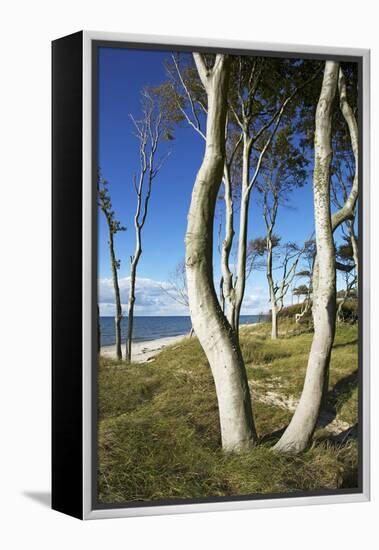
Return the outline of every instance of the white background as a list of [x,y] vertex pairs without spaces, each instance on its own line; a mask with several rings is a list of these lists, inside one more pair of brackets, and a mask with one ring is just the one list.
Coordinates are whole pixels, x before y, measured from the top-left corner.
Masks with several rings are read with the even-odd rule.
[[[377,180],[379,67],[378,62],[378,21],[374,0],[346,1],[318,0],[310,2],[302,0],[234,1],[180,0],[105,1],[39,0],[2,3],[0,63],[0,124],[1,154],[0,177],[1,268],[0,305],[1,362],[0,501],[0,542],[5,549],[21,548],[56,549],[78,548],[199,549],[248,547],[269,549],[334,548],[355,549],[363,545],[368,549],[377,548],[379,521],[378,488],[378,413],[377,336],[373,338],[372,377],[373,399],[372,422],[372,503],[366,503],[160,517],[82,522],[54,512],[39,501],[46,500],[50,481],[50,40],[81,29],[313,44],[372,48],[372,204],[378,201]],[[378,246],[373,247],[372,273],[376,273],[378,266]],[[377,312],[377,280],[373,276],[373,311]],[[372,234],[378,235],[378,214],[373,219]],[[373,314],[372,335],[378,334],[378,323]]]

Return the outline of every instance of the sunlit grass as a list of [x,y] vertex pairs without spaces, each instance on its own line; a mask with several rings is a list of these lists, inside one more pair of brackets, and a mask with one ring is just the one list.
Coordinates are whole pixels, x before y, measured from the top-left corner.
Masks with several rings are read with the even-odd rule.
[[[99,501],[112,503],[141,500],[194,498],[245,494],[307,491],[357,486],[357,450],[354,438],[340,442],[323,426],[317,429],[312,447],[297,457],[280,455],[272,451],[271,447],[291,418],[293,412],[281,404],[266,402],[269,391],[285,401],[290,398],[296,401],[301,392],[312,335],[306,325],[300,329],[286,321],[281,324],[281,339],[270,341],[268,324],[241,330],[242,347],[252,394],[256,425],[261,441],[260,446],[242,455],[225,455],[221,450],[217,404],[213,381],[208,364],[196,338],[176,344],[164,350],[151,363],[126,365],[102,358],[99,370],[99,467],[98,475]],[[352,427],[357,421],[357,327],[353,325],[338,326],[330,373],[329,415]]]

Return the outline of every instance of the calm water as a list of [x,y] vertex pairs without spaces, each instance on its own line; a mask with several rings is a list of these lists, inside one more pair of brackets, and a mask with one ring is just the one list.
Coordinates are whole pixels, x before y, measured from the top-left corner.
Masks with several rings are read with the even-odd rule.
[[[134,318],[134,328],[133,341],[144,341],[153,340],[161,338],[187,334],[191,328],[190,318],[185,316],[178,316],[146,317],[141,316]],[[115,343],[115,326],[113,317],[100,317],[101,339],[101,346],[112,345]],[[263,316],[255,315],[246,316],[241,316],[240,324],[249,324],[259,322],[263,320]],[[125,337],[127,325],[127,318],[123,318],[121,325],[122,331],[122,341],[125,342]]]

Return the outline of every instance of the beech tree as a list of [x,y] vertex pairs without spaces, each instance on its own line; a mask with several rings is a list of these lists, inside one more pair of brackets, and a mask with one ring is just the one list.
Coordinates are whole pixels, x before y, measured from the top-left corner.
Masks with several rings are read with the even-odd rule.
[[[188,308],[189,308],[188,289],[187,290],[186,272],[185,261],[181,259],[178,263],[173,273],[169,276],[168,281],[168,285],[161,285],[162,291],[166,293],[170,298],[179,304]],[[193,335],[194,331],[192,326],[189,335],[190,339]]]
[[302,284],[293,289],[293,295],[298,297],[298,302],[299,304],[300,297],[303,296],[308,297],[310,293],[310,287],[304,284]]
[[[334,339],[336,315],[336,276],[335,253],[333,234],[338,227],[346,221],[353,218],[358,196],[358,128],[355,114],[348,100],[346,82],[343,70],[336,62],[326,61],[322,87],[316,111],[314,145],[315,149],[314,182],[314,196],[316,239],[316,254],[313,278],[313,306],[314,334],[302,394],[297,408],[289,425],[275,447],[276,450],[286,452],[298,452],[304,450],[308,444],[315,429],[321,406],[326,400],[329,383],[329,374],[330,354]],[[342,207],[331,215],[330,208],[330,182],[332,155],[331,126],[333,101],[338,84],[340,112],[347,127],[354,158],[354,175],[351,189]]]
[[[343,206],[333,213],[331,217],[331,222],[333,235],[340,226],[346,222],[354,220],[356,213],[356,208],[358,197],[359,188],[358,181],[359,157],[358,140],[358,126],[354,110],[348,99],[347,85],[343,67],[340,67],[338,77],[339,107],[336,111],[342,120],[335,120],[339,125],[340,132],[342,132],[341,125],[344,129],[346,138],[349,142],[351,146],[353,167],[352,184],[348,195],[344,197],[344,201]],[[322,401],[322,405],[326,406],[329,386],[329,361],[324,372],[324,384]],[[316,256],[314,274],[316,279],[319,274],[317,256]],[[340,147],[341,139],[336,139],[336,143],[335,148]],[[354,77],[352,72],[351,77],[353,87],[352,92],[354,92]],[[358,255],[356,261],[358,267]]]
[[304,251],[296,243],[288,242],[281,246],[281,239],[272,232],[275,221],[274,217],[270,223],[266,218],[267,235],[250,241],[248,245],[248,270],[265,270],[268,284],[270,306],[271,312],[271,339],[278,339],[278,317],[284,306],[284,300],[296,275],[297,266]]
[[[99,171],[98,178],[98,204],[104,215],[108,226],[108,240],[112,278],[115,300],[115,332],[116,354],[118,360],[122,360],[121,339],[121,330],[122,310],[118,278],[118,271],[120,267],[120,261],[116,256],[115,252],[114,237],[117,233],[126,230],[116,218],[112,205],[111,197],[109,191],[109,182],[101,176]],[[98,338],[100,346],[100,332],[99,313],[98,316]]]
[[[349,159],[345,153],[345,158],[334,163],[334,167],[331,181],[332,201],[335,207],[339,210],[341,210],[348,199],[349,193],[354,182],[355,171],[350,158]],[[349,240],[354,263],[355,277],[356,283],[358,282],[359,264],[359,260],[358,241],[355,230],[356,212],[356,205],[347,220],[339,226],[342,228],[343,238],[345,242],[344,246],[348,246],[348,242]],[[344,171],[341,165],[344,164]]]
[[331,139],[331,126],[333,102],[337,88],[339,69],[339,63],[332,61],[326,61],[320,96],[317,106],[315,120],[313,189],[314,201],[316,245],[317,251],[317,272],[313,282],[313,309],[314,332],[303,389],[299,403],[288,427],[274,448],[278,451],[292,453],[296,453],[305,449],[313,434],[319,414],[324,388],[324,377],[329,364],[335,331],[336,287],[335,254],[330,205],[330,169],[332,156]]
[[164,94],[161,93],[161,87],[156,88],[145,88],[142,92],[142,119],[136,120],[132,114],[130,117],[134,126],[135,132],[139,145],[140,167],[139,175],[133,177],[133,185],[136,196],[136,208],[134,218],[135,240],[135,248],[134,253],[130,258],[131,265],[130,274],[128,309],[128,319],[126,343],[126,359],[130,363],[132,355],[132,341],[134,316],[136,279],[138,265],[142,252],[142,233],[148,214],[153,182],[169,153],[157,159],[158,146],[162,141],[173,139],[172,129],[167,114],[169,108]]
[[[223,178],[225,210],[225,235],[221,247],[221,302],[231,326],[238,336],[239,320],[246,285],[247,239],[250,197],[260,172],[263,161],[285,113],[294,99],[317,75],[317,66],[311,63],[304,72],[298,70],[297,66],[278,60],[256,57],[234,56],[232,60],[229,88],[228,111],[225,130],[226,148],[224,163]],[[190,65],[182,69],[177,57],[173,56],[173,66],[168,68],[173,84],[173,94],[184,120],[205,140],[203,124],[207,111],[207,107],[204,88]],[[237,189],[239,213],[239,228],[236,275],[231,268],[230,259],[234,236],[234,214]]]
[[[261,197],[263,215],[266,231],[264,253],[266,257],[266,276],[268,284],[270,302],[272,327],[271,338],[276,340],[278,336],[278,316],[284,305],[284,299],[296,274],[297,267],[303,251],[294,243],[289,242],[279,247],[278,237],[274,232],[277,223],[279,207],[290,203],[290,195],[293,190],[303,186],[306,181],[306,170],[307,160],[298,148],[292,142],[292,126],[289,121],[275,136],[262,167],[261,174],[257,185],[257,189]],[[274,265],[274,253],[276,249],[280,265]]]
[[356,298],[357,294],[356,290],[357,276],[355,269],[354,250],[351,241],[350,235],[344,234],[344,243],[339,246],[336,252],[336,266],[342,275],[345,284],[345,288],[337,293],[337,301],[338,305],[337,310],[337,322],[343,322],[343,308],[347,300],[352,298]]
[[[247,260],[247,243],[250,197],[273,147],[277,142],[276,153],[285,148],[284,144],[290,145],[289,136],[290,130],[280,132],[281,137],[275,142],[281,124],[287,116],[289,121],[296,111],[296,100],[310,82],[317,78],[318,70],[313,64],[306,66],[304,71],[299,71],[297,67],[277,60],[248,58],[241,56],[234,67],[234,77],[231,88],[232,92],[232,100],[228,102],[231,115],[231,126],[239,131],[239,138],[234,137],[234,143],[241,142],[236,156],[233,147],[225,166],[224,180],[226,203],[232,203],[231,189],[237,185],[233,181],[233,164],[239,163],[240,169],[236,171],[240,179],[239,221],[239,230],[236,275],[234,279],[229,265],[229,259],[233,234],[232,228],[231,207],[226,208],[226,227],[225,240],[223,244],[221,265],[222,269],[223,289],[227,314],[233,328],[238,335],[240,314],[244,296],[247,276],[246,266]],[[287,164],[292,163],[287,154]],[[232,139],[235,131],[231,130]]]
[[203,160],[195,181],[188,217],[186,237],[186,269],[190,312],[193,326],[209,362],[215,384],[218,403],[221,430],[222,446],[226,452],[248,450],[257,440],[245,367],[237,337],[224,315],[218,301],[214,285],[213,270],[213,228],[216,200],[223,176],[225,157],[225,132],[227,113],[227,103],[231,58],[221,54],[216,55],[212,65],[210,59],[199,53],[194,53],[193,57],[206,95],[207,105],[207,114],[205,150]]
[[282,263],[280,267],[280,276],[279,280],[275,280],[273,275],[272,252],[270,241],[268,237],[267,250],[267,269],[266,274],[268,282],[269,290],[271,314],[271,339],[278,339],[278,317],[284,306],[284,301],[296,273],[297,266],[303,251],[294,243],[287,243],[284,247],[284,253],[281,259]]
[[298,296],[298,304],[299,302],[299,297],[304,296],[302,307],[300,313],[295,314],[295,322],[299,323],[304,316],[308,313],[311,307],[312,288],[313,274],[316,251],[315,243],[312,239],[304,242],[304,250],[302,256],[302,265],[303,269],[301,269],[295,274],[296,279],[305,279],[306,283],[301,284],[297,287],[293,289],[292,294]]
[[178,303],[186,307],[189,307],[189,303],[187,286],[186,275],[185,261],[181,259],[178,263],[173,273],[169,276],[168,281],[168,289],[166,286],[162,286],[162,290]]

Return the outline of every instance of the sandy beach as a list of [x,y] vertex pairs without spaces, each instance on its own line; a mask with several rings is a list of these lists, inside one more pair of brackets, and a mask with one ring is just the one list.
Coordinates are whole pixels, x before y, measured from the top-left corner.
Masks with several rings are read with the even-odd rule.
[[[152,361],[156,355],[162,351],[166,347],[176,343],[188,337],[187,335],[178,335],[180,336],[168,337],[148,341],[136,342],[132,344],[132,362],[140,362],[138,363]],[[101,355],[105,357],[116,358],[115,344],[110,346],[105,346],[101,347]],[[125,349],[125,344],[122,345],[123,356]]]
[[[139,363],[152,361],[156,355],[162,351],[163,349],[184,339],[188,338],[188,335],[177,335],[179,336],[165,337],[153,340],[138,342],[133,343],[132,350],[132,362],[136,362]],[[101,355],[108,358],[116,359],[116,354],[115,345],[101,346]],[[240,329],[245,330],[251,330],[263,324],[261,321],[257,323],[240,325]],[[123,343],[122,347],[123,357],[125,352],[125,344]]]

